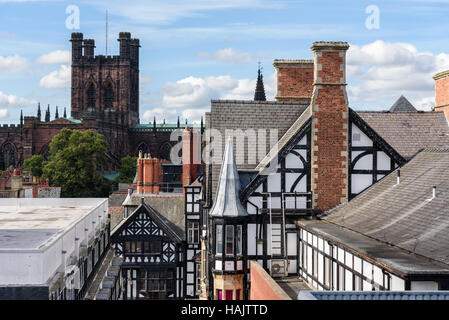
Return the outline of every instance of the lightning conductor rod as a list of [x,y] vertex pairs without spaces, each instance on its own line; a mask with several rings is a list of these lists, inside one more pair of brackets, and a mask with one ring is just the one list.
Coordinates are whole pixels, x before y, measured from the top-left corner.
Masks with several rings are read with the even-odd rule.
[[108,53],[108,10],[106,10],[106,52],[105,54],[107,57]]

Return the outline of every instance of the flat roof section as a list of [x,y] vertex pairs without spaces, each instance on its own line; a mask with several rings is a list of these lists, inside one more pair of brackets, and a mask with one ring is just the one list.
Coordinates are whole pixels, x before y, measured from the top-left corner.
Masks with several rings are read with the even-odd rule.
[[32,250],[41,248],[73,225],[77,221],[108,200],[99,198],[94,199],[90,198],[80,198],[78,199],[66,198],[29,199],[23,198],[21,199],[0,199],[0,251],[4,250],[25,249]]

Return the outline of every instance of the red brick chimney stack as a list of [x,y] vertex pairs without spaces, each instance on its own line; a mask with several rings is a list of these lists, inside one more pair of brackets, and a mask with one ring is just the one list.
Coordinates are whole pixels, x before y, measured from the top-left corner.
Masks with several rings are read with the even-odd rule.
[[140,149],[139,154],[137,161],[137,192],[138,194],[142,194],[143,192],[143,155],[141,150]]
[[182,165],[183,171],[182,180],[183,186],[191,184],[197,177],[197,173],[198,167],[201,163],[201,136],[198,130],[192,129],[188,126],[186,126],[183,132],[182,137]]
[[137,162],[137,193],[141,194],[148,193],[159,194],[160,190],[160,185],[162,181],[162,169],[161,160],[156,158],[151,158],[150,154],[143,154],[140,150],[139,155]]
[[447,120],[449,121],[449,69],[448,71],[441,72],[435,75],[433,78],[435,81],[435,111],[444,111]]
[[277,83],[276,94],[275,99],[279,101],[300,101],[309,102],[312,95],[314,75],[313,72],[314,68],[314,64],[313,60],[295,60],[275,59],[273,65],[276,69]]
[[314,84],[311,104],[312,118],[312,161],[311,176],[313,199],[312,208],[325,211],[347,201],[348,197],[348,103],[346,91],[345,58],[349,45],[345,42],[314,42],[311,48],[314,52]]

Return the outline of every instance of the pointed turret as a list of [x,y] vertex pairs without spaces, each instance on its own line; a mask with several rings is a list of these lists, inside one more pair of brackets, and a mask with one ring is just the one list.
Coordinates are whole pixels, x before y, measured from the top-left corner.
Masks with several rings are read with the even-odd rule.
[[59,106],[56,106],[55,119],[58,119],[59,118],[58,107]]
[[246,210],[242,205],[239,198],[240,186],[240,180],[236,165],[231,138],[228,138],[227,145],[226,143],[224,158],[220,173],[215,201],[212,209],[210,212],[210,216],[224,216],[228,217],[247,216],[248,214]]
[[[240,202],[239,194],[241,186],[234,155],[232,141],[229,137],[228,139],[219,178],[215,201],[210,213],[210,224],[212,227],[211,233],[212,241],[215,245],[210,248],[212,253],[212,266],[213,284],[214,300],[242,300],[248,296],[247,277],[247,241],[248,217],[247,211]],[[233,260],[232,266],[227,262]]]
[[258,74],[258,75],[256,87],[254,98],[254,101],[266,101],[266,99],[263,81],[263,75],[262,75],[260,66],[259,65]]
[[20,120],[20,125],[23,126],[23,112],[21,109]]
[[200,132],[202,135],[204,132],[204,127],[203,120],[203,116],[201,116],[201,119]]
[[180,128],[180,119],[178,115],[177,126],[177,128]]
[[156,119],[154,115],[153,124],[153,131],[156,131]]
[[38,104],[38,108],[37,115],[38,121],[41,121],[41,112],[40,101]]
[[64,111],[63,116],[65,118],[67,118],[66,107],[64,107]]
[[49,122],[50,120],[50,107],[48,103],[48,106],[45,117],[45,122]]

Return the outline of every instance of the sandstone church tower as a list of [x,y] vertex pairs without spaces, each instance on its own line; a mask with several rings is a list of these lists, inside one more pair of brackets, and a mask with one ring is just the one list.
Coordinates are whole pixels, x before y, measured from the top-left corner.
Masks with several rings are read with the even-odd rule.
[[132,126],[139,123],[139,39],[132,39],[129,32],[120,32],[118,41],[120,42],[120,54],[116,56],[94,55],[95,41],[92,39],[83,39],[83,33],[72,33],[71,39],[72,47],[71,102],[71,116],[77,119],[94,118],[127,126]]

